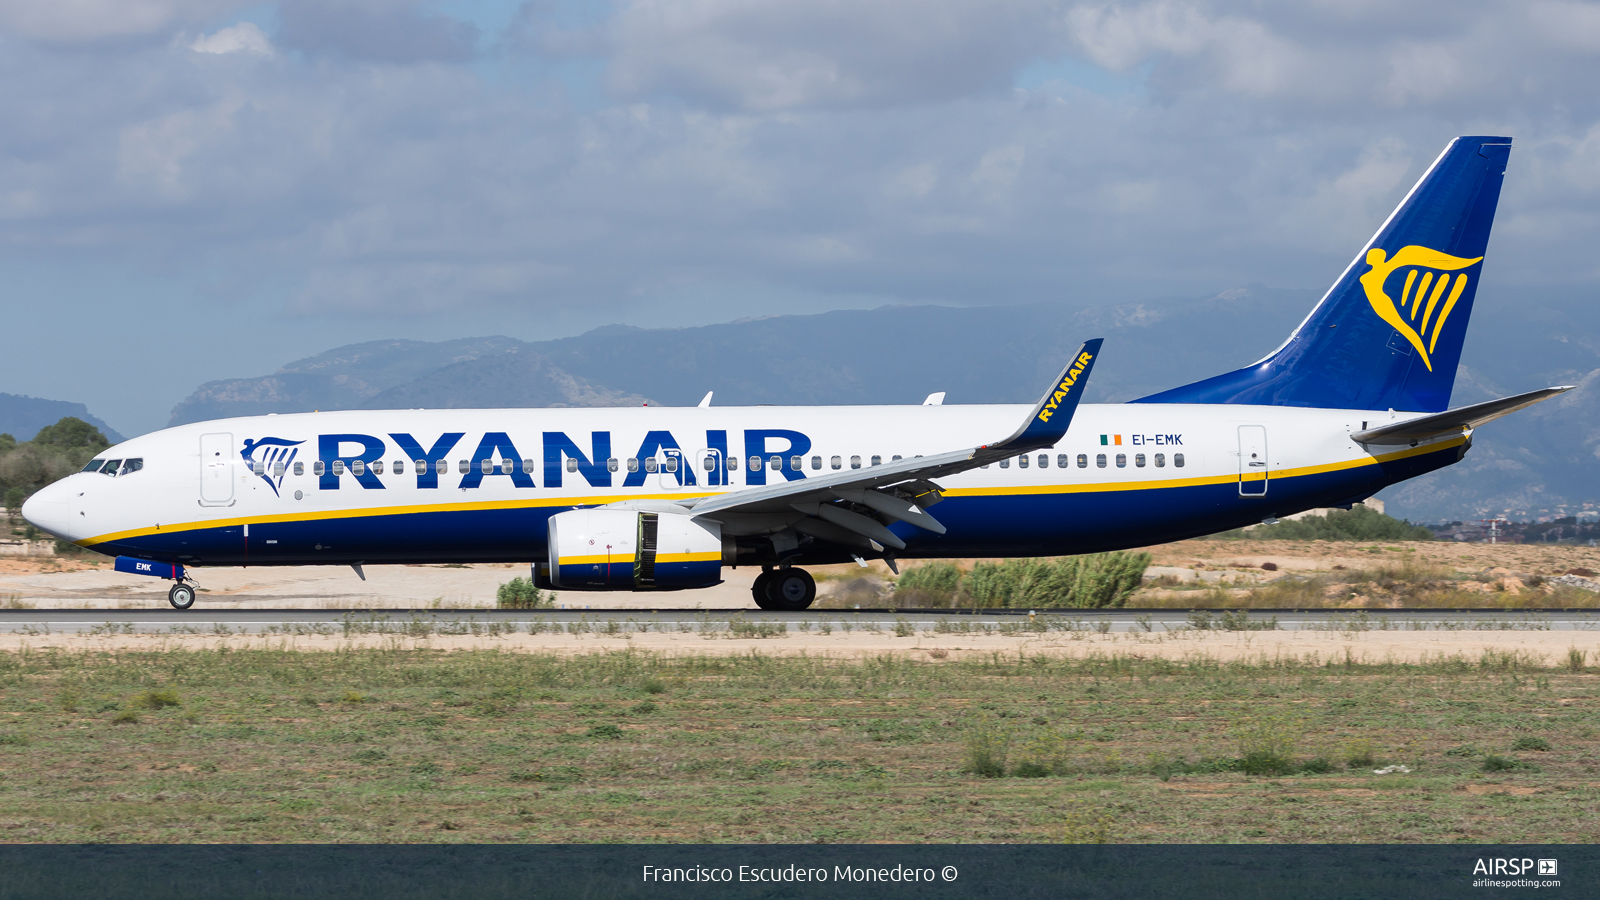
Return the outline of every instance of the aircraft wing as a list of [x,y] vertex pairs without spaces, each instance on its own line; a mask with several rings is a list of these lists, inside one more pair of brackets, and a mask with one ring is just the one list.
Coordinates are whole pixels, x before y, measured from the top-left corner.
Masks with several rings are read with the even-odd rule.
[[1068,430],[1103,339],[1090,339],[1075,353],[1018,429],[1002,441],[971,448],[899,460],[888,464],[812,477],[718,495],[695,502],[690,511],[694,517],[722,518],[765,514],[802,515],[792,526],[798,531],[833,542],[881,550],[876,544],[902,549],[905,543],[872,515],[878,513],[941,534],[946,529],[924,510],[940,499],[938,486],[928,480],[954,474],[1057,443]]
[[1414,444],[1422,440],[1438,436],[1458,433],[1473,428],[1528,407],[1576,387],[1571,385],[1552,387],[1458,408],[1397,423],[1352,433],[1351,438],[1360,444]]

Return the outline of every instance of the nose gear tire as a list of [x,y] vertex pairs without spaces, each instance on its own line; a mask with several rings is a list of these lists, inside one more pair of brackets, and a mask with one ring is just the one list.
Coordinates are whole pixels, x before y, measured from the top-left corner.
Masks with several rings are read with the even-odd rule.
[[196,595],[193,587],[186,584],[176,584],[169,591],[169,602],[175,608],[181,610],[187,610],[194,604]]

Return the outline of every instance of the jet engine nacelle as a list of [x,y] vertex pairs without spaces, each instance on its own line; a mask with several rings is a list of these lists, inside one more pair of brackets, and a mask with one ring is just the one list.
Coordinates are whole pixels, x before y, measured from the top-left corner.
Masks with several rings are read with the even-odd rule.
[[602,508],[573,510],[557,514],[548,520],[547,532],[550,561],[550,581],[554,587],[566,590],[654,590],[710,587],[721,582],[720,571],[724,558],[724,543],[719,524],[698,522],[686,515]]

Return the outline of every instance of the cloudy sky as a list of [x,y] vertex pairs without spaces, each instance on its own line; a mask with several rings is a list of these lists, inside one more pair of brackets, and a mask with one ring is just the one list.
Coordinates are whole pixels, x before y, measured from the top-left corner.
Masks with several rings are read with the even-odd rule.
[[7,325],[0,340],[0,390],[82,402],[127,434],[161,426],[174,403],[205,379],[264,374],[291,359],[362,339],[496,334],[541,340],[613,322],[688,326],[749,316],[905,303],[982,304],[1053,301],[1076,305],[1209,294],[1248,283],[1318,289],[1330,282],[1426,165],[1455,134],[1507,134],[1516,140],[1483,291],[1593,294],[1600,270],[1600,4],[1570,2],[1079,2],[964,0],[430,0],[0,0],[0,289]]

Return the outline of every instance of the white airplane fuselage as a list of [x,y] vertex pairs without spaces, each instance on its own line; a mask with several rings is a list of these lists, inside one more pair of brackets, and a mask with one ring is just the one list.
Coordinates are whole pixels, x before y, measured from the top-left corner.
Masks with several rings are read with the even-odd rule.
[[[84,471],[55,484],[29,502],[29,519],[58,536],[106,553],[195,565],[254,565],[547,560],[546,521],[555,513],[630,500],[671,504],[975,445],[1007,433],[1030,410],[1024,405],[975,406],[760,407],[353,411],[226,419],[167,429],[121,443],[96,459],[143,461],[137,470],[114,476]],[[1349,433],[1411,417],[1407,413],[1226,405],[1080,405],[1068,433],[1054,447],[939,479],[943,499],[933,512],[948,530],[942,536],[900,521],[889,527],[907,543],[899,558],[1066,554],[1142,546],[1245,525],[1319,506],[1349,505],[1392,483],[1456,462],[1471,436],[1457,435],[1401,447],[1362,447]],[[778,518],[722,527],[727,538],[777,532],[791,523]],[[847,561],[851,553],[837,549],[806,555],[807,563]]]

